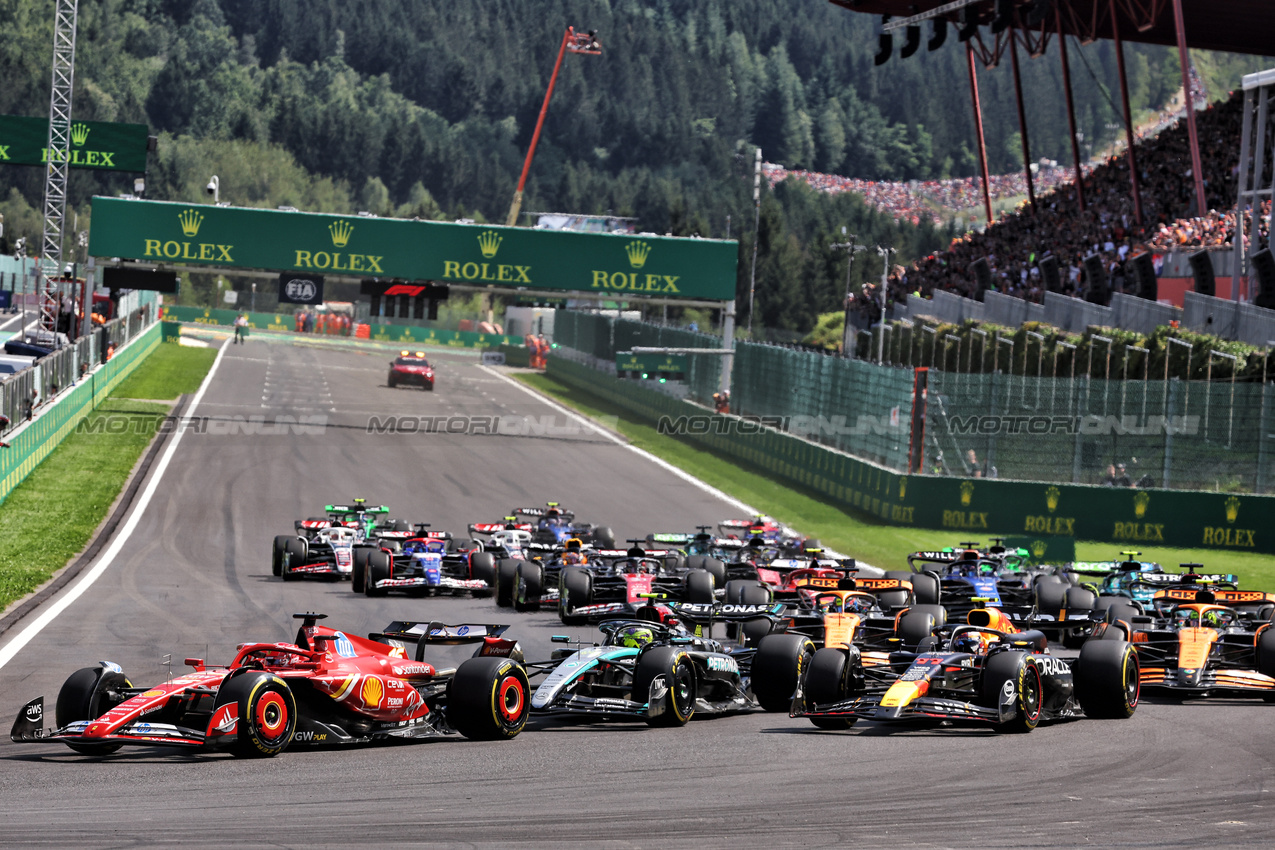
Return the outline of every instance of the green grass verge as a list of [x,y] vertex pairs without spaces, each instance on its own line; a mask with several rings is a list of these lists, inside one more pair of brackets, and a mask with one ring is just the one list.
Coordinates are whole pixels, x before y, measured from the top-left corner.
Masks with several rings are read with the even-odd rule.
[[[618,431],[638,447],[645,450],[832,548],[871,564],[888,569],[907,569],[906,555],[913,551],[938,548],[957,543],[958,532],[891,526],[857,513],[850,513],[812,493],[787,486],[761,474],[739,467],[733,460],[661,433],[628,411],[543,374],[518,374],[514,377],[591,418],[616,417]],[[1241,586],[1248,589],[1275,589],[1275,557],[1211,549],[1175,549],[1164,547],[1143,549],[1143,557],[1171,569],[1184,562],[1204,563],[1210,572],[1235,573],[1240,577]],[[1076,557],[1080,560],[1110,560],[1124,547],[1115,543],[1076,541]],[[698,521],[711,521],[721,518],[707,517]]]
[[[166,399],[197,389],[211,365],[215,350],[163,345],[150,355],[118,389],[71,434],[13,491],[0,508],[0,611],[39,587],[86,546],[124,486],[130,474],[172,407],[167,404],[132,400],[128,394],[143,398]],[[125,427],[103,425],[105,417],[123,418]]]
[[134,373],[116,388],[113,395],[120,398],[163,400],[176,400],[181,394],[194,394],[217,354],[217,349],[185,346],[174,343],[168,343],[158,347]]

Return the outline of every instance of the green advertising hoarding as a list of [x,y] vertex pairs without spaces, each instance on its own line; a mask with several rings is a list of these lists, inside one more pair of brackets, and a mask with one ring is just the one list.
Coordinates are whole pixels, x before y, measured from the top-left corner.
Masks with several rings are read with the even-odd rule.
[[[82,121],[74,121],[70,127],[69,164],[73,168],[144,173],[147,169],[147,160],[149,131],[146,125]],[[49,123],[47,118],[14,116],[0,116],[0,164],[41,166],[47,164]]]
[[621,380],[552,354],[548,360],[550,376],[623,408],[649,422],[666,416],[670,433],[731,459],[750,469],[804,487],[840,507],[869,514],[890,525],[948,531],[954,544],[967,539],[989,544],[993,535],[1006,536],[1009,545],[1028,549],[1034,562],[1060,563],[1075,559],[1075,541],[1109,542],[1113,559],[1122,550],[1149,547],[1202,548],[1275,554],[1275,534],[1267,519],[1275,514],[1275,496],[1238,493],[1159,490],[898,474],[786,433],[761,427],[744,417],[706,416],[704,409],[629,381]]
[[541,290],[588,292],[616,297],[637,296],[728,301],[735,295],[737,246],[734,241],[572,232],[240,208],[96,197],[88,252],[94,256],[165,264],[307,272],[349,276],[425,280]]
[[686,373],[688,370],[687,355],[654,354],[650,353],[634,354],[617,353],[616,362],[617,372],[636,372],[658,374]]

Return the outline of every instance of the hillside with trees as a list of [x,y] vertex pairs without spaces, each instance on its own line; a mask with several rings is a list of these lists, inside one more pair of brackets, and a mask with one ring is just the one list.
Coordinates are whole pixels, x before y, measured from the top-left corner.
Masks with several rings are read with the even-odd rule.
[[[388,215],[504,221],[565,25],[598,30],[604,55],[566,57],[529,182],[524,209],[634,216],[643,230],[741,239],[740,293],[746,297],[752,236],[751,167],[755,145],[774,163],[872,179],[925,179],[974,173],[973,132],[963,47],[951,36],[943,49],[873,67],[874,21],[819,0],[364,0],[81,0],[74,113],[78,119],[144,123],[161,139],[146,179],[148,198],[199,200],[209,175],[220,175],[223,199],[235,204]],[[851,197],[826,197],[804,187],[786,185],[765,194],[760,226],[757,303],[759,324],[802,331],[842,300],[845,260],[827,248],[847,225],[862,241],[895,244],[903,260],[940,248],[949,236],[929,226],[900,225]],[[0,0],[0,114],[47,114],[53,10],[45,0]],[[1062,159],[1068,154],[1056,54],[1023,63],[1034,155]],[[1113,135],[1114,54],[1107,43],[1078,47],[1073,66],[1081,124],[1096,144]],[[992,171],[1012,171],[1020,162],[1008,67],[981,73]],[[1176,56],[1165,48],[1128,47],[1135,109],[1157,108],[1178,88]],[[0,205],[11,237],[38,230],[42,173],[34,167],[0,170]],[[91,194],[129,191],[131,177],[74,171],[69,195],[83,229]],[[874,257],[859,264],[856,278],[881,272]]]

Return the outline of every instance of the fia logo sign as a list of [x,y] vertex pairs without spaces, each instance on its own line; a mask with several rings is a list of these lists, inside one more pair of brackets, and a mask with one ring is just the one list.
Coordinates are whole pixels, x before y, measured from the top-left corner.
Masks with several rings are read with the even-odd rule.
[[294,279],[287,282],[285,289],[288,298],[297,302],[310,302],[314,300],[317,290],[316,284],[312,280],[304,279]]

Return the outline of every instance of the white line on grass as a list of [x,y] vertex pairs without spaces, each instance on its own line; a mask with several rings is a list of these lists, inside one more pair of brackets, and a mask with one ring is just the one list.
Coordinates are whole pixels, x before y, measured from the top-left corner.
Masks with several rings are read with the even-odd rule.
[[67,591],[48,604],[40,615],[0,650],[0,669],[4,666],[49,624],[85,592],[112,564],[135,529],[149,504],[181,440],[182,435],[211,382],[229,343],[222,344],[204,380],[193,398],[141,496],[135,505],[128,519],[93,567]]
[[[629,443],[575,411],[568,408],[523,383],[485,365],[478,365],[479,368],[522,391],[618,445],[646,459],[706,493],[715,497],[752,516],[757,516],[764,513],[719,489],[701,480],[657,456]],[[826,553],[835,558],[844,558],[842,554],[829,549]],[[858,561],[859,566],[871,569],[876,569],[866,562]]]

